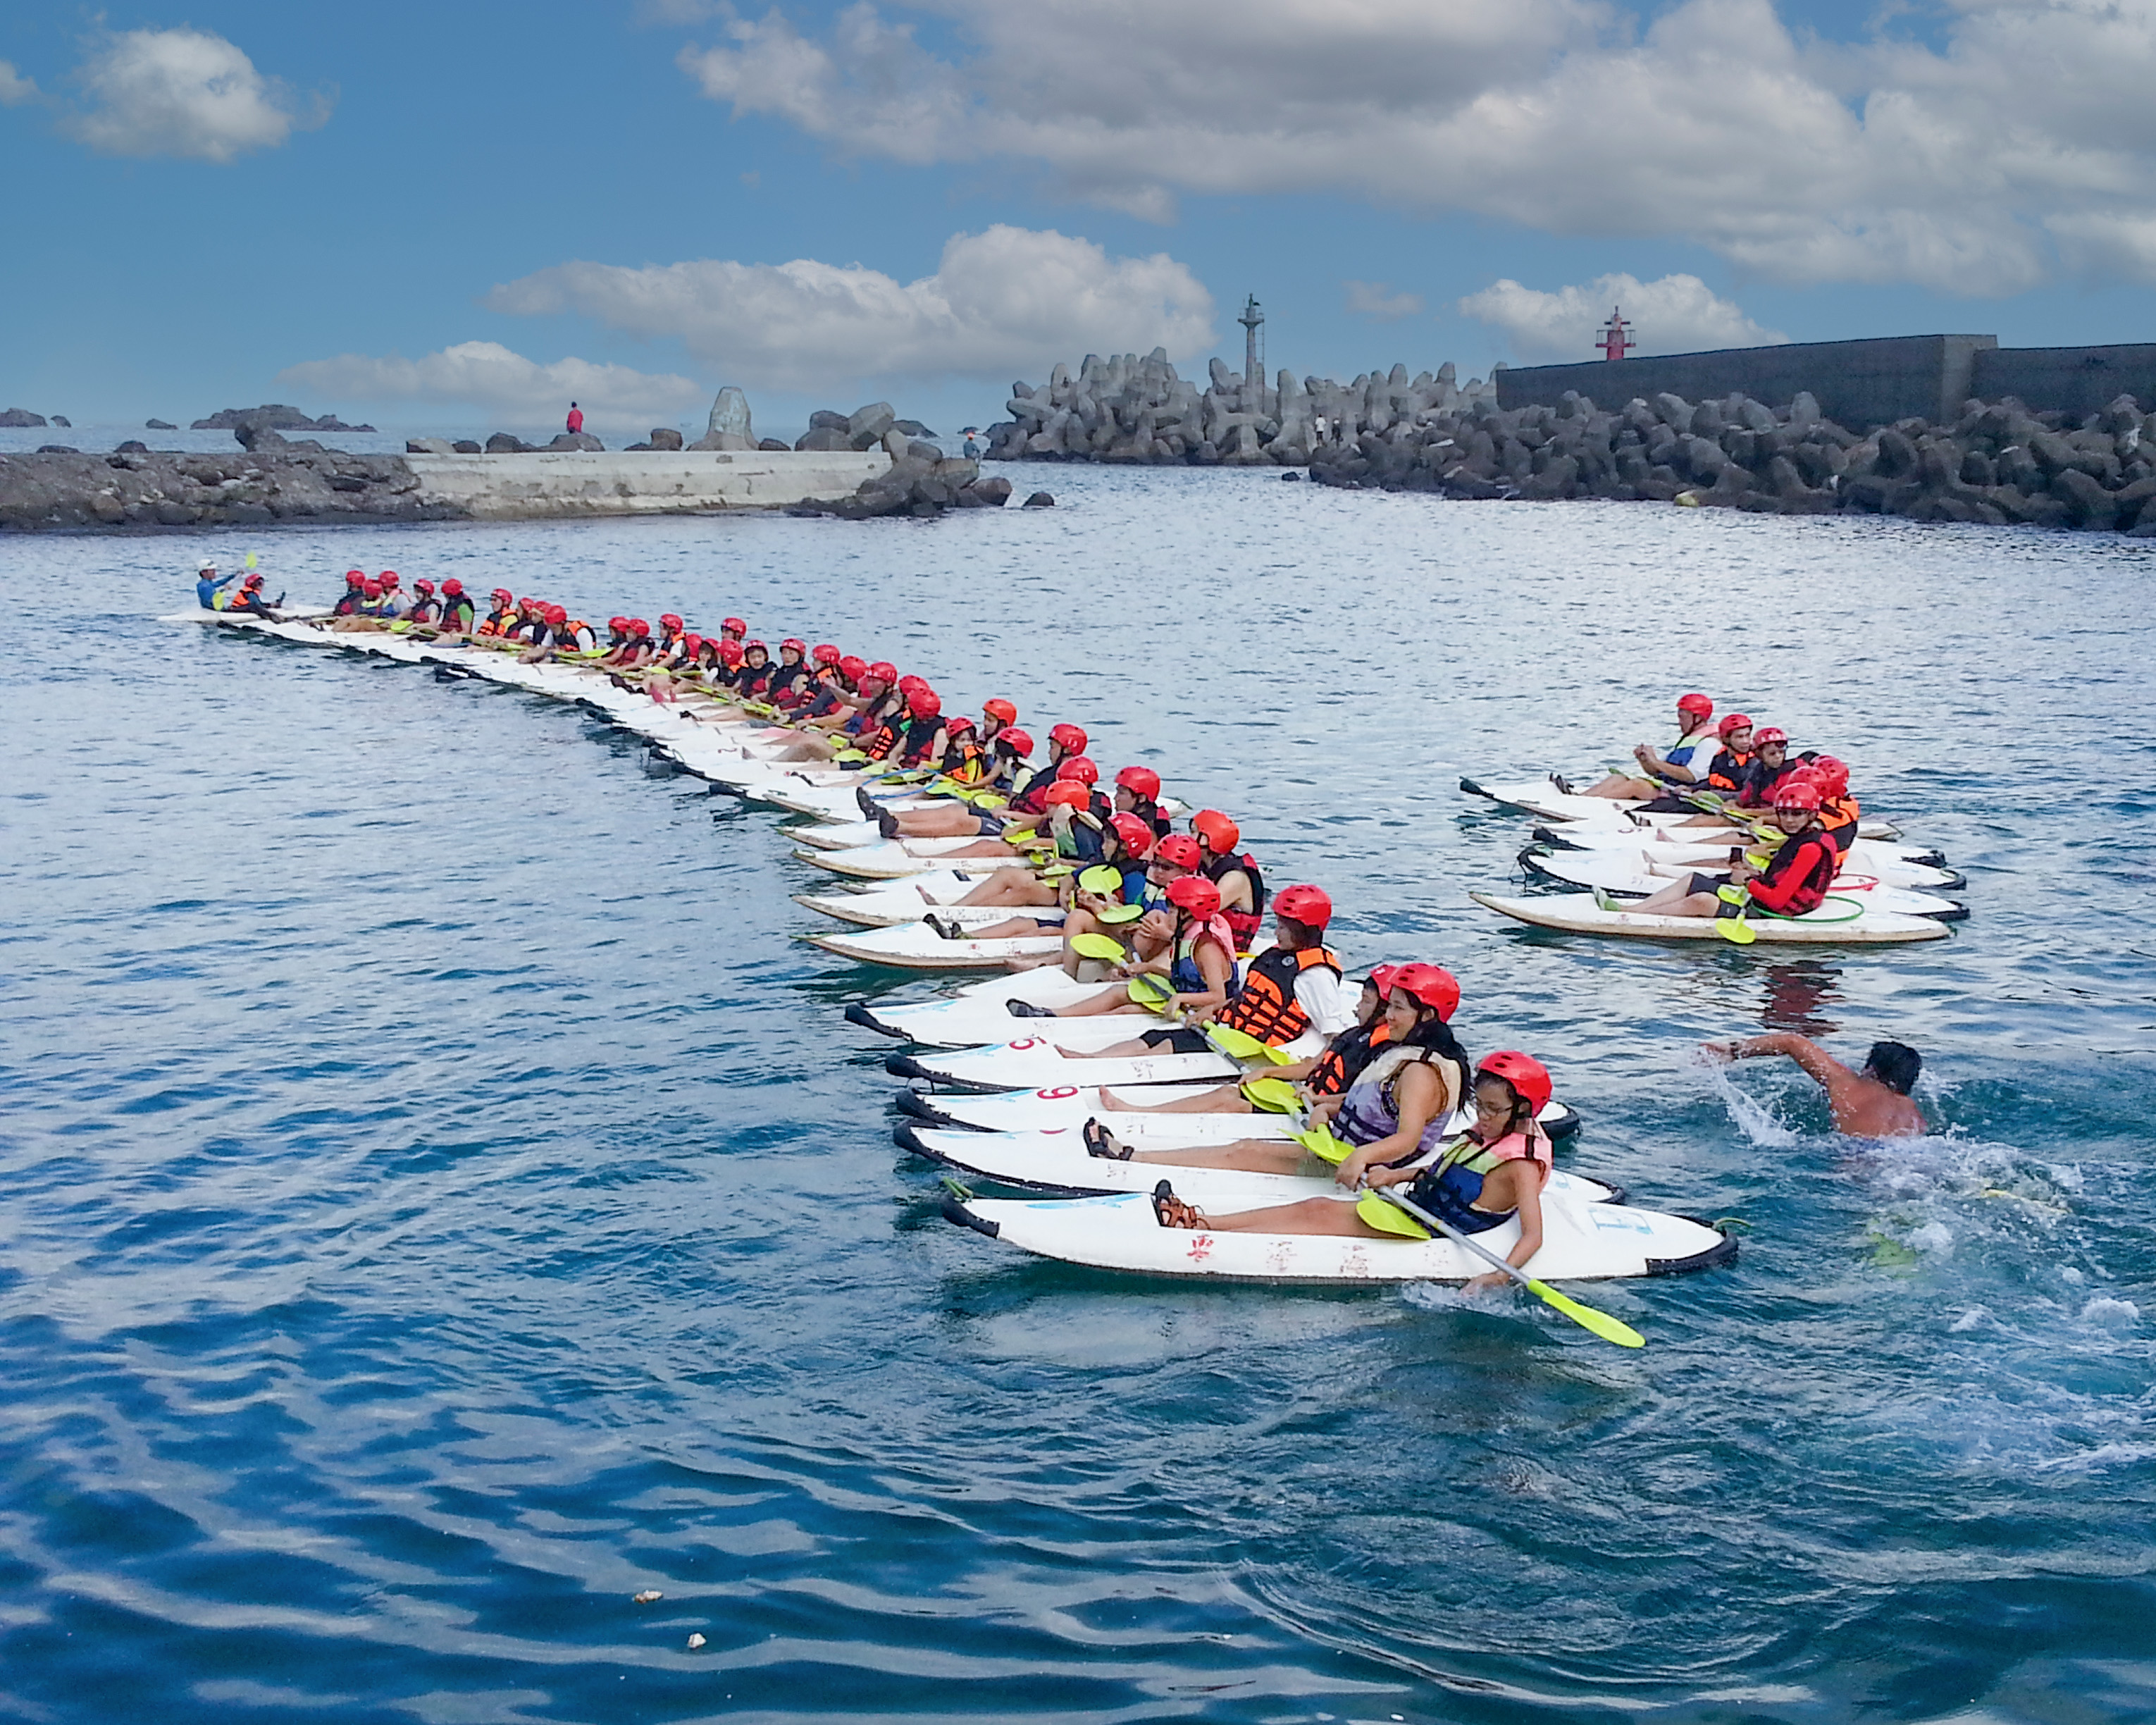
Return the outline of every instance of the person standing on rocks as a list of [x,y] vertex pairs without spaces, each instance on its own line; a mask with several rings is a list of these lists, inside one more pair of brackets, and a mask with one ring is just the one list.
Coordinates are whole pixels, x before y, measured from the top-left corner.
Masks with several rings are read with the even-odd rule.
[[566,429],[571,435],[582,434],[584,424],[584,417],[578,403],[572,400],[566,420]]

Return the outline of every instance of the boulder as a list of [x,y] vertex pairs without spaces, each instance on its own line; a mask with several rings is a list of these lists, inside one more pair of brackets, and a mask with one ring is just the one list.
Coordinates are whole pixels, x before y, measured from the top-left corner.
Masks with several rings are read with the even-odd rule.
[[[738,387],[729,385],[719,389],[707,418],[706,438],[723,434],[742,440],[737,444],[708,445],[714,448],[753,449],[756,445],[751,410],[744,393]],[[656,444],[657,433],[652,434]]]
[[454,447],[449,440],[438,438],[408,439],[406,444],[406,453],[446,455],[456,454]]
[[962,488],[962,501],[969,499],[973,505],[1000,507],[1005,504],[1013,493],[1014,488],[1009,480],[998,476],[976,479]]
[[452,447],[457,454],[477,455],[484,453],[483,447],[478,441],[470,439],[454,440]]
[[41,454],[52,454],[76,455],[81,454],[80,450],[72,447],[55,444],[47,444],[40,446],[35,453]]
[[145,429],[167,431],[178,429],[175,424],[153,418],[146,421]]
[[116,444],[114,453],[117,454],[149,454],[146,444],[139,440],[130,439]]
[[2096,479],[2077,468],[2067,467],[2053,475],[2051,494],[2067,506],[2076,525],[2092,531],[2108,530],[2117,522],[2118,502]]
[[678,429],[669,427],[654,428],[649,434],[649,449],[662,451],[678,451],[684,447],[683,435]]
[[893,429],[906,434],[909,438],[932,439],[937,434],[920,422],[911,418],[895,420]]
[[904,453],[908,458],[937,462],[945,459],[942,449],[936,444],[912,438],[904,445]]
[[850,436],[848,415],[827,409],[813,412],[808,421],[808,430],[829,429],[836,430]]
[[596,435],[586,432],[571,433],[565,432],[554,437],[546,447],[550,451],[603,452],[605,446]]
[[1022,506],[1025,508],[1044,508],[1055,506],[1055,501],[1052,495],[1044,491],[1036,491],[1029,496]]
[[0,428],[11,429],[38,429],[46,427],[49,422],[44,417],[18,408],[13,408],[0,412]]
[[761,440],[757,446],[759,451],[775,452],[789,452],[793,447],[782,439],[772,438],[767,438]]
[[535,447],[511,434],[498,432],[486,439],[484,452],[489,454],[531,453]]
[[813,428],[794,444],[793,447],[796,451],[831,452],[850,450],[854,446],[850,436],[843,429],[824,426]]
[[259,422],[244,421],[233,429],[235,439],[244,448],[252,452],[277,452],[289,450],[293,446],[277,430]]
[[335,429],[331,426],[318,426],[316,422],[290,404],[267,403],[251,408],[227,408],[192,424],[192,429],[235,429],[244,422],[254,422],[273,430]]
[[866,405],[856,410],[847,420],[847,432],[854,449],[865,451],[873,448],[891,430],[896,422],[895,412],[888,403],[879,402]]
[[67,417],[59,414],[54,414],[50,417],[50,425],[65,429],[72,429],[71,422]]

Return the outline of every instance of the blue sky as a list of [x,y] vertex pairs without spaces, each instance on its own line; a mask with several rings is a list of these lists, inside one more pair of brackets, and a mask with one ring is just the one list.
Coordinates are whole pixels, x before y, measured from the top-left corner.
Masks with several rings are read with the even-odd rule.
[[10,193],[0,403],[126,424],[278,398],[386,424],[550,424],[566,388],[610,429],[700,421],[721,382],[747,387],[762,429],[793,435],[812,408],[886,397],[942,429],[998,418],[1007,382],[1093,347],[1168,346],[1188,375],[1216,352],[1240,366],[1241,295],[1265,301],[1270,365],[1322,373],[1576,357],[1614,275],[1650,349],[1967,329],[2021,346],[2156,339],[2156,6],[2058,0],[1897,8],[1698,0],[1643,8],[1575,0],[1245,0],[1237,5],[1050,0],[1002,8],[796,5],[731,11],[696,0],[338,8],[191,2],[188,5],[20,6],[0,13],[0,151]]

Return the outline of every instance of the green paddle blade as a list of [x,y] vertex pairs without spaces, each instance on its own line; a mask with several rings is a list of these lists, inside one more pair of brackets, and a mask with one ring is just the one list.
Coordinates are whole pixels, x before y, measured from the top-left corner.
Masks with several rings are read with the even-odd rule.
[[1009,828],[1001,835],[1006,843],[1015,848],[1022,847],[1024,843],[1035,836],[1035,829],[1028,826]]
[[1757,942],[1757,932],[1740,916],[1733,917],[1717,917],[1713,921],[1717,933],[1727,942],[1740,946],[1748,946]]
[[1095,914],[1096,920],[1105,923],[1121,924],[1136,920],[1143,915],[1142,906],[1118,905],[1106,907]]
[[1242,1032],[1213,1024],[1205,1027],[1204,1034],[1221,1052],[1236,1060],[1264,1059],[1278,1065],[1288,1064],[1293,1057]]
[[1106,865],[1096,865],[1085,870],[1078,875],[1078,885],[1090,892],[1098,895],[1106,895],[1119,891],[1122,884],[1122,877],[1119,871]]
[[1529,1278],[1524,1284],[1537,1298],[1596,1335],[1619,1346],[1635,1348],[1645,1348],[1645,1338],[1628,1325],[1609,1315],[1574,1300],[1537,1280]]
[[1122,962],[1127,955],[1122,945],[1108,936],[1088,932],[1073,937],[1070,942],[1072,951],[1080,957],[1106,962]]
[[1300,1100],[1293,1086],[1283,1079],[1268,1076],[1251,1079],[1241,1085],[1241,1093],[1255,1107],[1270,1112],[1291,1113],[1296,1111]]
[[1432,1237],[1429,1230],[1404,1211],[1376,1192],[1365,1192],[1357,1199],[1357,1214],[1367,1224],[1376,1230],[1413,1240],[1427,1240]]

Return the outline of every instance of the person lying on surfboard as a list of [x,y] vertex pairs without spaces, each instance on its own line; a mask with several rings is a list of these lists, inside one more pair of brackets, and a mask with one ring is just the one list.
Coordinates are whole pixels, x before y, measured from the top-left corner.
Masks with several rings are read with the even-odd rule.
[[[1339,1120],[1338,1141],[1344,1150],[1369,1150],[1341,1180],[1352,1186],[1372,1162],[1412,1161],[1439,1140],[1469,1086],[1468,1057],[1450,1024],[1460,998],[1457,981],[1440,966],[1413,963],[1388,968],[1378,986],[1383,999],[1357,1070],[1312,1102],[1306,1117],[1314,1129]],[[1138,1153],[1116,1138],[1096,1116],[1082,1130],[1087,1149],[1094,1157],[1293,1175],[1306,1170],[1305,1143],[1273,1137]]]
[[[1605,798],[1653,798],[1671,786],[1681,789],[1704,783],[1707,766],[1719,744],[1712,724],[1714,704],[1704,693],[1692,692],[1681,696],[1677,701],[1678,742],[1661,754],[1644,743],[1635,745],[1632,752],[1639,770],[1636,773],[1611,773],[1598,783],[1575,793]],[[1561,791],[1570,788],[1553,775]]]
[[1875,1042],[1861,1071],[1852,1071],[1806,1038],[1792,1033],[1771,1033],[1757,1037],[1702,1045],[1710,1058],[1729,1062],[1755,1057],[1786,1056],[1794,1061],[1825,1091],[1837,1132],[1851,1137],[1874,1137],[1923,1135],[1929,1127],[1909,1096],[1922,1067],[1917,1051],[1896,1040]]
[[[1463,1134],[1445,1137],[1450,1110],[1408,1142],[1404,1110],[1391,1118],[1395,1129],[1342,1160],[1337,1177],[1342,1184],[1368,1189],[1354,1204],[1325,1197],[1217,1216],[1209,1215],[1176,1196],[1170,1180],[1161,1180],[1152,1196],[1156,1219],[1163,1228],[1271,1235],[1321,1235],[1381,1239],[1428,1239],[1430,1232],[1378,1194],[1396,1185],[1415,1206],[1467,1235],[1482,1234],[1517,1217],[1520,1235],[1505,1260],[1517,1268],[1529,1263],[1543,1241],[1540,1195],[1553,1167],[1551,1145],[1535,1122],[1552,1092],[1550,1077],[1540,1064],[1522,1052],[1508,1050],[1489,1055],[1476,1069],[1472,1092],[1476,1121]],[[1508,1278],[1494,1271],[1466,1281],[1468,1292],[1502,1286]]]
[[[1644,901],[1623,903],[1598,888],[1594,896],[1600,909],[1637,914],[1706,918],[1736,914],[1754,907],[1783,916],[1799,916],[1822,904],[1840,865],[1840,853],[1825,834],[1820,819],[1822,798],[1816,783],[1804,778],[1785,785],[1776,793],[1772,818],[1785,837],[1763,867],[1757,867],[1740,854],[1725,876],[1692,872]],[[1734,903],[1720,896],[1725,886],[1740,895]]]

